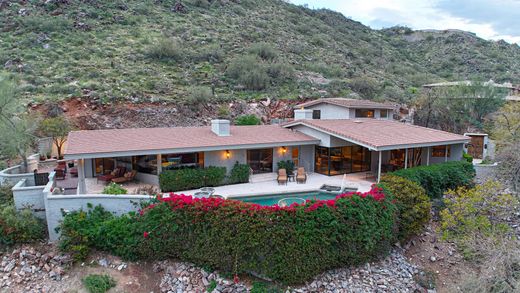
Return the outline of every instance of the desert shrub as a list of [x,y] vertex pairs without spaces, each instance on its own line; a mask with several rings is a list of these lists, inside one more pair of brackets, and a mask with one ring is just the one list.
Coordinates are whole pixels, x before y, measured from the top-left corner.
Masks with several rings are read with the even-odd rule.
[[218,186],[223,184],[225,179],[226,171],[226,167],[215,167],[211,166],[206,168],[188,168],[184,169],[163,171],[159,177],[160,187],[163,192],[167,192],[194,189],[206,186]]
[[287,64],[283,63],[269,63],[266,68],[268,76],[271,77],[272,81],[276,82],[277,83],[281,83],[293,80],[294,78],[294,71],[293,67]]
[[237,117],[234,122],[235,125],[240,125],[238,126],[247,125],[260,125],[261,123],[261,122],[260,118],[253,114],[249,114],[247,115],[242,115]]
[[11,245],[17,243],[27,243],[37,241],[43,239],[46,235],[46,228],[42,220],[34,216],[29,208],[18,211],[13,204],[2,204],[0,207],[0,245]]
[[250,170],[250,166],[246,164],[241,164],[237,161],[232,168],[229,176],[228,183],[233,184],[241,183],[245,183],[249,182]]
[[[67,231],[61,235],[61,242],[70,242],[69,235],[79,235],[91,241],[92,247],[109,252],[127,259],[157,259],[174,258],[231,274],[255,273],[285,283],[302,283],[320,272],[337,267],[364,263],[388,252],[394,240],[393,234],[396,209],[390,198],[384,196],[379,188],[366,193],[352,193],[339,196],[336,200],[322,201],[311,201],[304,204],[281,208],[276,206],[266,207],[239,201],[216,198],[194,199],[188,196],[170,194],[168,198],[159,198],[160,203],[145,208],[138,213],[119,216],[110,215],[109,219],[98,218],[95,222],[89,218],[96,217],[96,213],[74,212],[65,216],[64,222]],[[76,230],[71,229],[71,222],[80,221],[72,225]],[[104,209],[97,207],[98,212]]]
[[127,190],[117,183],[112,182],[104,188],[102,193],[105,194],[118,195],[127,194]]
[[399,240],[404,241],[408,239],[412,236],[420,233],[423,229],[424,225],[428,223],[430,219],[430,215],[431,205],[430,200],[424,189],[416,183],[404,178],[393,175],[386,175],[382,177],[379,185],[384,188],[385,193],[391,193],[396,201],[399,216],[398,217],[398,236]]
[[486,236],[492,236],[497,234],[501,234],[508,231],[508,225],[502,220],[513,214],[513,213],[519,205],[517,200],[513,195],[502,193],[500,183],[489,181],[481,185],[478,185],[473,188],[460,187],[447,193],[444,200],[445,205],[445,209],[440,212],[441,218],[441,230],[444,238],[448,240],[454,240],[463,243],[467,237],[476,234],[480,234]]
[[295,165],[293,161],[291,160],[282,160],[284,161],[279,161],[277,165],[278,169],[286,169],[287,173],[288,174],[292,174],[295,169]]
[[191,87],[189,90],[189,93],[187,101],[189,105],[196,105],[208,103],[213,97],[213,93],[209,87],[204,87],[199,86],[195,87]]
[[183,47],[177,42],[169,38],[165,37],[147,47],[145,53],[147,57],[153,59],[161,61],[181,61],[185,54]]
[[89,293],[104,293],[108,291],[110,289],[116,286],[116,282],[115,281],[111,276],[106,274],[102,275],[94,274],[90,274],[81,281]]
[[464,160],[465,161],[454,161],[443,163],[435,164],[428,166],[420,166],[406,169],[402,169],[394,172],[392,174],[402,177],[417,183],[425,189],[430,198],[440,198],[444,192],[450,189],[454,189],[460,186],[468,186],[472,185],[475,172],[473,165]]
[[349,83],[349,86],[353,91],[358,93],[364,97],[364,98],[373,99],[379,90],[380,86],[377,81],[369,77],[355,77],[357,78],[353,78]]
[[266,71],[265,65],[258,60],[255,56],[244,56],[235,59],[231,62],[226,72],[226,75],[235,80],[242,85],[247,89],[252,90],[260,90],[264,89],[268,86],[270,82],[270,78]]
[[265,43],[255,43],[257,44],[253,44],[249,50],[249,52],[256,55],[264,60],[273,60],[277,58],[278,54],[279,54],[277,50],[273,48],[271,44]]
[[13,197],[12,186],[8,184],[2,184],[4,185],[0,185],[0,204],[12,204],[13,202]]

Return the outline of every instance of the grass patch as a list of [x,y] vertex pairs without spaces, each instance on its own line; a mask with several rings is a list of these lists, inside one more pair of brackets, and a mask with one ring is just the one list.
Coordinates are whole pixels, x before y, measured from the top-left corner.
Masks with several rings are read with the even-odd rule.
[[106,275],[91,274],[86,277],[82,280],[83,284],[88,292],[91,293],[104,293],[108,291],[110,289],[116,286],[116,283],[114,279],[109,275],[105,274]]

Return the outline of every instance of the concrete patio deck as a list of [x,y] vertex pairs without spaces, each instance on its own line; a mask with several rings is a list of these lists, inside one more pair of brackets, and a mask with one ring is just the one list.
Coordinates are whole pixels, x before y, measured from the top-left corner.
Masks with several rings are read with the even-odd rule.
[[[227,198],[273,194],[285,194],[307,192],[318,190],[323,184],[334,185],[340,186],[343,179],[343,175],[333,176],[327,176],[316,173],[309,174],[306,184],[298,184],[295,182],[290,182],[286,185],[278,185],[276,178],[276,174],[273,173],[273,176],[271,180],[255,181],[254,175],[252,179],[253,183],[238,184],[215,187],[215,192],[214,194],[223,196]],[[367,177],[366,173],[347,174],[346,186],[356,188],[362,192],[370,190],[371,185],[375,183],[374,178]],[[180,194],[192,195],[200,190],[196,190],[180,191],[175,193]]]
[[[308,192],[318,190],[324,184],[341,186],[343,175],[333,176],[327,176],[316,173],[309,173],[306,184],[298,184],[295,182],[290,182],[286,185],[278,185],[275,172],[270,174],[252,175],[250,183],[238,184],[215,187],[215,194],[223,196],[227,198],[235,197],[271,194],[282,194]],[[347,175],[346,186],[357,189],[362,192],[370,190],[371,185],[375,182],[375,178],[368,173],[356,173]],[[96,178],[86,178],[86,186],[87,194],[101,194],[106,184],[105,182],[97,182]],[[122,184],[123,188],[127,189],[129,193],[133,193],[136,189],[151,185],[138,182],[131,182]],[[180,191],[174,193],[181,194],[192,195],[200,189]]]

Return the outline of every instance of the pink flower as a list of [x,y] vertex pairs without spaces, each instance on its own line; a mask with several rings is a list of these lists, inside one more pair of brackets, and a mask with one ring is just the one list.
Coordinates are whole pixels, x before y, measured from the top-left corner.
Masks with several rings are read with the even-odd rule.
[[239,278],[237,274],[235,274],[233,280],[235,284],[239,283]]
[[149,234],[146,230],[143,234],[143,236],[146,240],[149,236]]

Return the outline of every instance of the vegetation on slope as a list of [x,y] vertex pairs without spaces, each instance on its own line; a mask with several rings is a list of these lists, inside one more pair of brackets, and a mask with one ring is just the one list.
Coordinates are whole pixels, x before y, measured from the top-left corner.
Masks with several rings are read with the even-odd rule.
[[180,6],[175,0],[113,1],[87,0],[53,0],[49,1],[6,1],[0,3],[0,63],[6,70],[16,73],[22,81],[24,96],[38,101],[55,100],[73,96],[85,96],[97,101],[129,100],[133,102],[155,100],[170,100],[198,103],[217,98],[222,101],[238,98],[250,99],[259,97],[292,98],[299,96],[344,96],[354,92],[366,98],[403,101],[412,98],[419,86],[428,82],[463,79],[491,79],[518,82],[520,78],[520,48],[516,45],[485,41],[467,33],[447,32],[415,32],[402,28],[377,31],[329,10],[314,10],[277,0],[184,0]]

